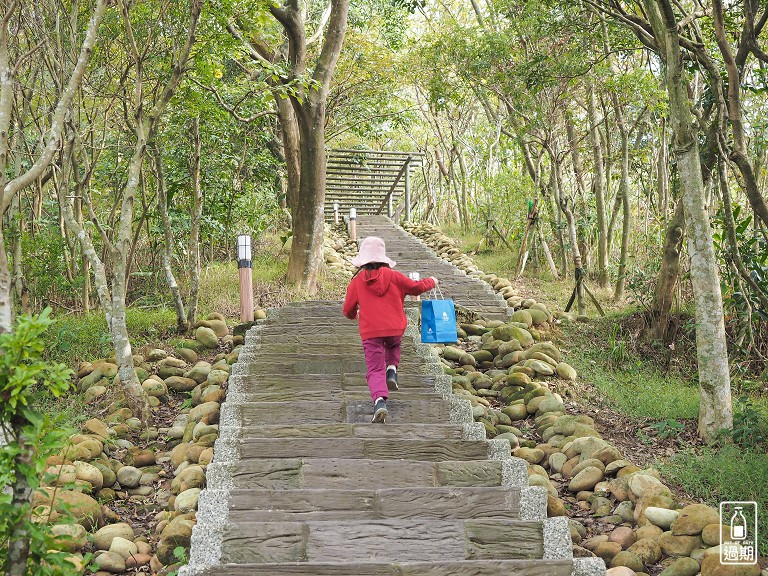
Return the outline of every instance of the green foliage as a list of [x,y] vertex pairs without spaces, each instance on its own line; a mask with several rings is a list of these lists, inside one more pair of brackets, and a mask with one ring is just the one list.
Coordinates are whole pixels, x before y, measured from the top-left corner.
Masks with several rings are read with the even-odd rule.
[[610,352],[610,356],[611,366],[616,367],[620,367],[629,361],[630,357],[628,350],[627,341],[621,338],[622,332],[620,324],[616,323],[612,327],[608,341]]
[[[47,336],[48,344],[45,354],[46,358],[75,368],[78,362],[106,357],[113,354],[113,345],[103,312],[94,312],[89,314],[73,315],[64,315],[57,317],[56,324]],[[171,310],[162,308],[144,309],[134,306],[126,309],[126,319],[132,346],[135,351],[146,345],[154,343],[175,325],[175,313]]]
[[[724,500],[749,501],[756,501],[761,511],[768,510],[768,493],[765,481],[768,476],[768,452],[740,447],[728,442],[718,446],[711,446],[698,450],[688,450],[677,454],[659,465],[659,469],[665,479],[680,486],[686,494],[699,498],[716,507]],[[762,534],[768,534],[768,514],[760,514],[758,532]],[[761,556],[768,554],[768,539],[762,538],[759,543]]]
[[[71,370],[61,363],[50,363],[43,359],[45,346],[44,333],[53,322],[50,317],[51,309],[47,307],[39,316],[20,316],[13,332],[0,334],[0,425],[7,442],[0,449],[0,486],[13,486],[21,497],[25,486],[29,495],[38,487],[47,457],[60,449],[65,439],[74,432],[61,426],[59,419],[34,409],[40,400],[49,397],[59,398],[68,391],[71,384]],[[31,518],[31,502],[14,502],[11,494],[2,491],[0,495],[0,542],[7,543],[12,535],[27,534],[21,537],[29,540],[30,552],[28,564],[31,575],[48,576],[70,574],[73,566],[65,560],[67,554],[53,551],[56,547],[48,525],[34,523]],[[0,573],[7,569],[8,555],[0,555]]]
[[741,447],[748,449],[764,449],[768,447],[768,409],[765,404],[760,404],[746,395],[738,398],[734,405],[733,429],[729,432],[734,443]]
[[[579,344],[567,344],[571,351],[569,360],[579,373],[587,376],[603,398],[609,402],[614,409],[631,416],[652,418],[665,421],[697,418],[699,409],[699,392],[696,383],[679,374],[661,372],[657,359],[645,358],[632,352],[626,339],[619,338],[614,326],[620,319],[620,315],[612,314],[604,320],[587,325],[575,324],[564,327],[564,339],[568,342],[579,342]],[[621,365],[614,364],[617,354],[621,359]]]
[[740,275],[732,264],[732,248],[726,234],[724,206],[719,209],[714,220],[713,242],[720,263],[723,304],[728,317],[734,320],[733,324],[735,351],[742,356],[750,356],[752,343],[768,328],[768,310],[763,308],[760,298],[768,296],[768,269],[768,241],[752,225],[752,217],[749,213],[742,215],[742,208],[736,204],[733,209],[734,232],[742,262],[749,275],[758,287],[762,287],[762,294],[758,294]]
[[670,417],[669,419],[660,421],[650,425],[649,428],[656,431],[656,436],[660,438],[668,438],[673,437],[685,429],[685,425],[682,423]]

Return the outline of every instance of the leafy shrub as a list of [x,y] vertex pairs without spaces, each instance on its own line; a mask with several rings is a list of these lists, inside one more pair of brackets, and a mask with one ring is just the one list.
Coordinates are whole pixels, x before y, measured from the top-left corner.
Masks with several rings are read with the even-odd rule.
[[[0,447],[0,486],[12,486],[12,493],[4,491],[0,494],[0,542],[7,546],[8,554],[0,555],[0,572],[6,572],[14,561],[17,568],[27,566],[27,573],[42,576],[71,574],[74,566],[66,560],[68,554],[55,551],[56,546],[47,525],[37,524],[32,520],[31,496],[38,487],[47,457],[59,450],[72,431],[61,426],[58,418],[39,412],[35,407],[39,401],[50,396],[61,397],[71,386],[71,371],[64,365],[43,361],[44,343],[43,334],[53,322],[50,318],[50,308],[46,308],[39,316],[20,316],[13,332],[0,334],[0,424],[7,443]],[[25,548],[29,554],[25,560]]]

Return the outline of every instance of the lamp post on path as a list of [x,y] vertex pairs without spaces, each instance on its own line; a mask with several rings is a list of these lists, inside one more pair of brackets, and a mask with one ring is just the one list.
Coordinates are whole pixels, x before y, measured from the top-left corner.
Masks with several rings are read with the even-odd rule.
[[333,204],[334,220],[334,224],[338,225],[339,221],[339,206],[338,202],[334,202]]
[[240,303],[240,318],[241,322],[250,322],[254,320],[253,292],[252,281],[252,247],[250,235],[245,234],[237,236],[237,253],[239,273]]
[[349,215],[349,235],[351,240],[356,241],[356,208],[350,208]]

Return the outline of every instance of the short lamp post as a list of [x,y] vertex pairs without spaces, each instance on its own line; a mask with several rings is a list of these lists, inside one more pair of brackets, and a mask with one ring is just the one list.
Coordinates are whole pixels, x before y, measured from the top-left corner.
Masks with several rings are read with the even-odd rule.
[[338,202],[334,202],[333,204],[334,220],[334,224],[338,224],[339,222],[339,206]]
[[254,320],[253,290],[252,283],[252,247],[250,235],[245,234],[237,236],[237,253],[239,273],[240,301],[240,318],[241,322],[250,322]]
[[349,215],[349,235],[351,240],[356,241],[356,208],[350,208]]

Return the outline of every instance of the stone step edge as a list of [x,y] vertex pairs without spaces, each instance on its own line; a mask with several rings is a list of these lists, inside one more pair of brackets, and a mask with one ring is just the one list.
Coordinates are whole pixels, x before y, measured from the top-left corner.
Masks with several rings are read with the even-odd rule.
[[[229,513],[228,506],[230,489],[205,489],[201,492],[198,504],[197,521],[193,528],[189,564],[180,569],[179,576],[193,576],[210,567],[221,565],[221,561],[224,529],[228,522]],[[574,576],[602,576],[605,572],[605,565],[600,558],[574,559],[572,552],[568,517],[532,518],[526,516],[525,511],[531,509],[531,500],[535,498],[546,516],[546,489],[536,486],[521,489],[520,520],[541,521],[544,541],[543,560],[574,560]]]
[[[571,572],[572,576],[604,576],[606,570],[605,565],[603,560],[599,558],[575,558],[567,561],[571,563],[572,568]],[[179,576],[210,576],[212,570],[212,566],[183,566],[179,572]],[[513,560],[509,561],[504,561],[505,566],[512,562],[523,564],[535,564],[543,560],[525,560],[521,561]],[[470,560],[466,562],[476,563],[479,561]],[[322,563],[321,566],[329,566],[329,563]],[[220,565],[225,569],[230,565]],[[554,561],[563,561],[561,558]],[[338,563],[334,565],[343,565]],[[358,566],[363,563],[357,563]],[[549,562],[554,560],[548,559]],[[408,566],[408,563],[403,564]]]

